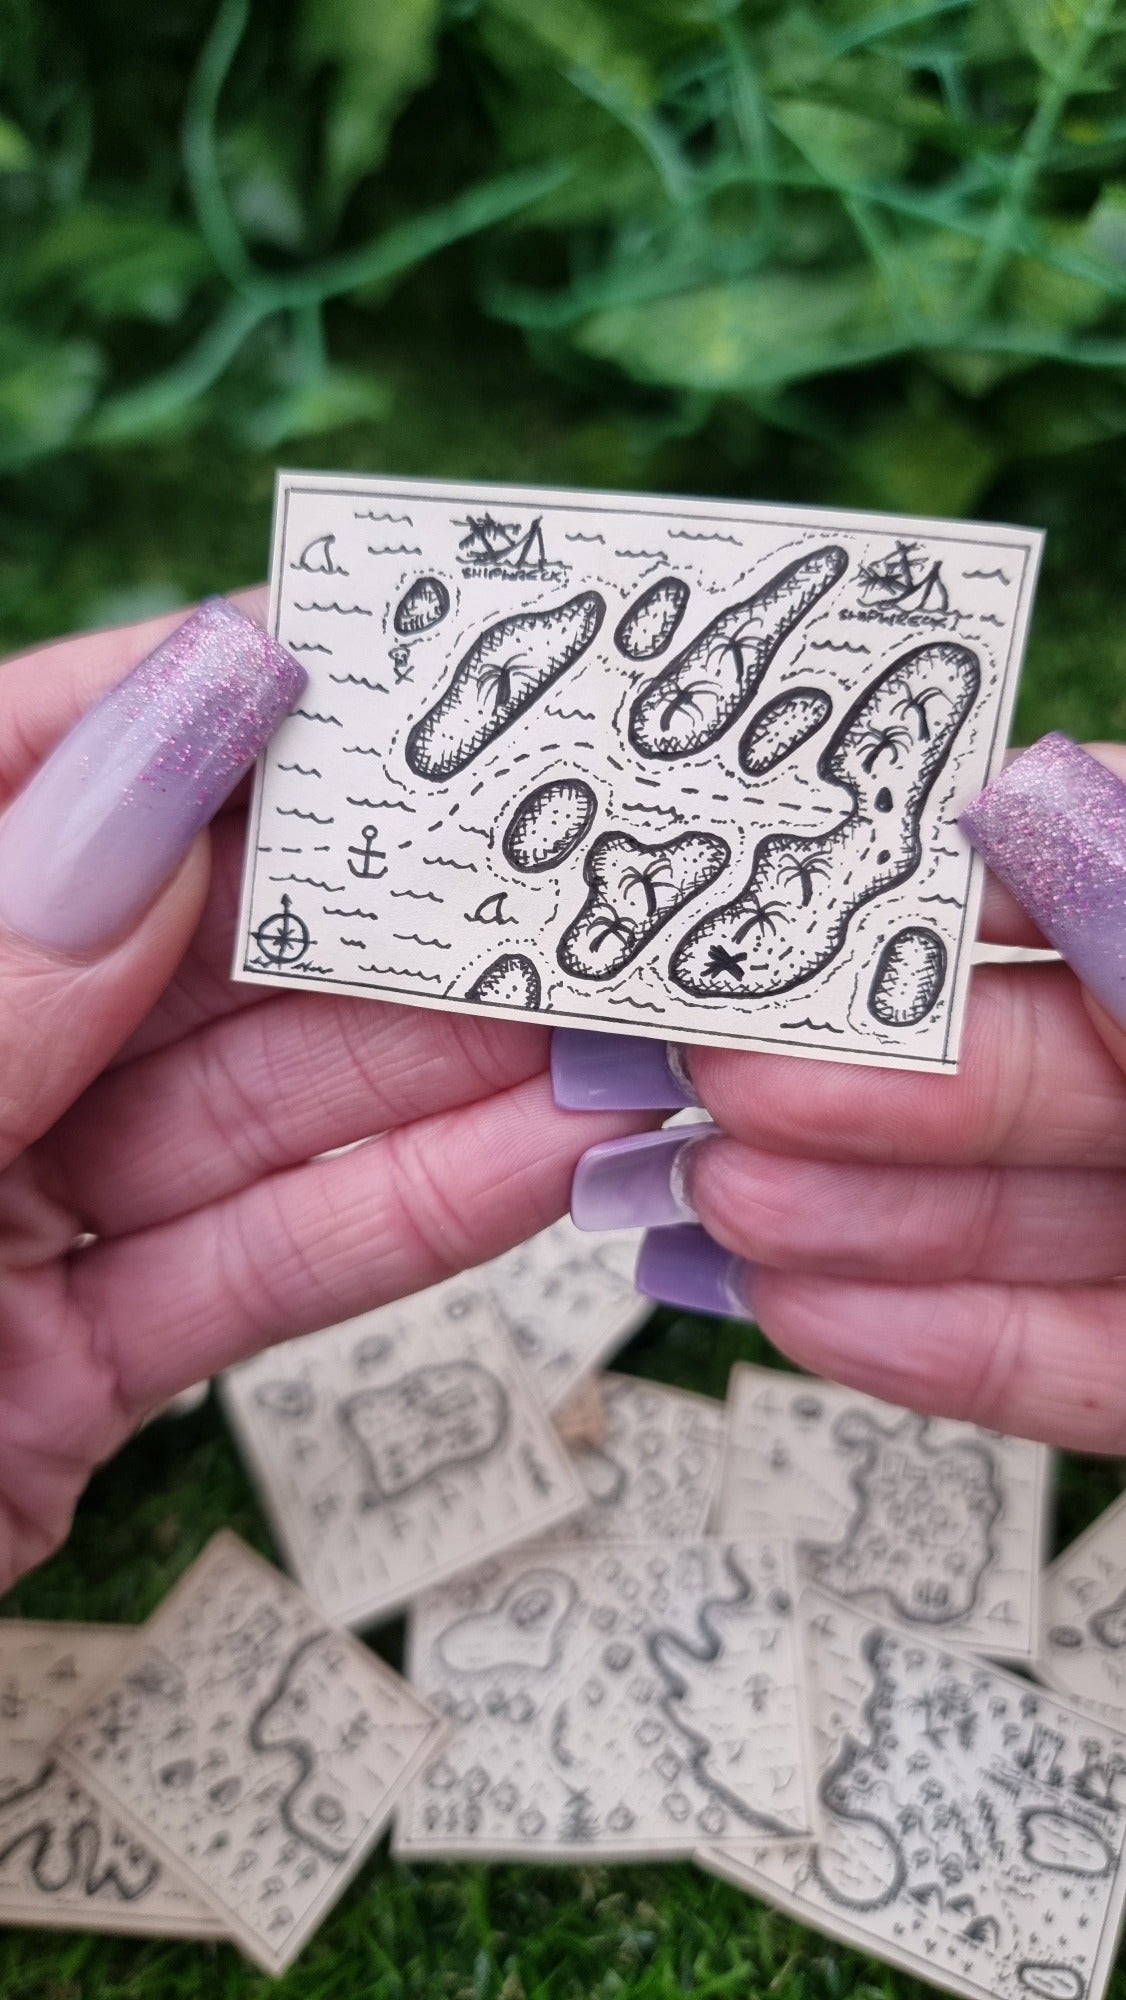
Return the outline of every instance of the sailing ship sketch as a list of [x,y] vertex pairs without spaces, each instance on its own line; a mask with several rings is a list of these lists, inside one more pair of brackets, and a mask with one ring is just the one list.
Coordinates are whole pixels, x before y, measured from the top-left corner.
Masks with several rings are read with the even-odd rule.
[[571,565],[549,559],[545,546],[541,514],[533,517],[526,527],[521,522],[502,522],[487,511],[479,516],[470,515],[455,524],[468,530],[458,542],[459,561],[466,576],[495,578],[534,578],[553,582],[564,580]]
[[897,618],[916,616],[929,620],[957,620],[960,614],[951,609],[948,591],[943,577],[941,560],[928,557],[918,542],[897,539],[891,552],[875,561],[860,566],[858,573],[859,594],[863,609],[852,616],[878,616],[883,612],[894,613]]

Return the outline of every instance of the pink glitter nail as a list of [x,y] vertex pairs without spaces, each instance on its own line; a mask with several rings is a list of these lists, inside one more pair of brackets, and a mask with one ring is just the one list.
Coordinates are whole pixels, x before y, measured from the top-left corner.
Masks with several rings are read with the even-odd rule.
[[208,599],[71,730],[15,801],[0,825],[0,923],[36,944],[65,953],[85,953],[123,934],[135,923],[187,851],[199,830],[213,817],[304,689],[307,677],[299,663],[258,625],[222,598]]
[[1018,757],[965,811],[960,822],[974,846],[1096,998],[1116,1020],[1126,1025],[1126,786],[1100,762],[1062,734],[1052,732]]

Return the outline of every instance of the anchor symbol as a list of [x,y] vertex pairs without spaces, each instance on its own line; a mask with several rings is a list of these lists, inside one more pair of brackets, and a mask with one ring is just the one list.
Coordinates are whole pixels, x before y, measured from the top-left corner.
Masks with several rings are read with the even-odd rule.
[[253,935],[261,955],[268,961],[279,966],[294,963],[304,955],[312,942],[307,924],[293,912],[291,898],[286,894],[282,894],[280,911],[271,914],[258,926]]
[[359,862],[349,859],[348,867],[355,876],[368,879],[379,879],[388,872],[385,867],[377,869],[372,866],[373,861],[386,861],[385,852],[374,847],[374,843],[378,836],[378,828],[372,823],[361,828],[361,845],[350,846],[347,851],[349,856],[359,856]]

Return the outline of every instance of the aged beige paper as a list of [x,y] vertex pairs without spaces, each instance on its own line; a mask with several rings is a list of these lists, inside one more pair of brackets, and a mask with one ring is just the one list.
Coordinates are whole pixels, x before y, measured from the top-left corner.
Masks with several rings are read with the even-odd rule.
[[1042,1578],[1040,1647],[1034,1664],[1037,1675],[1060,1693],[1089,1709],[1115,1728],[1126,1730],[1126,1498],[1124,1494],[1048,1566]]
[[474,1276],[489,1294],[548,1408],[556,1410],[588,1374],[602,1366],[651,1316],[654,1303],[637,1292],[633,1279],[641,1231],[583,1232],[567,1216],[480,1269]]
[[268,748],[254,789],[235,977],[666,1038],[938,1070],[954,1068],[983,874],[958,826],[959,812],[1001,766],[1042,539],[1026,528],[651,496],[292,473],[278,476],[269,628],[308,668],[309,687]]
[[576,1512],[585,1497],[570,1459],[486,1296],[463,1278],[262,1354],[226,1374],[222,1386],[223,1402],[260,1487],[273,1527],[301,1584],[327,1617],[358,1627],[398,1610],[422,1589],[516,1542],[534,1537]]
[[584,1510],[554,1531],[551,1540],[611,1542],[692,1540],[706,1534],[720,1469],[725,1423],[725,1406],[714,1399],[633,1377],[608,1373],[599,1378],[604,1424],[599,1439],[571,1446],[573,1461],[588,1498]]
[[170,1937],[223,1937],[224,1925],[177,1874],[57,1764],[51,1745],[71,1716],[132,1643],[136,1633],[128,1627],[8,1620],[0,1622],[0,1923]]
[[1126,1740],[1028,1682],[810,1589],[799,1607],[806,1643],[812,1756],[816,1775],[817,1841],[811,1846],[727,1842],[699,1851],[699,1862],[813,1927],[970,2000],[1099,2000],[1114,1962],[1125,1897]]
[[64,1731],[58,1745],[60,1761],[184,1875],[254,1962],[276,1974],[290,1965],[369,1853],[403,1791],[440,1742],[444,1725],[418,1694],[351,1635],[331,1628],[298,1589],[231,1534],[216,1536]]
[[690,1543],[541,1547],[515,1552],[418,1601],[410,1617],[408,1670],[413,1683],[452,1721],[454,1733],[438,1759],[411,1789],[396,1822],[395,1847],[403,1855],[508,1856],[559,1861],[687,1855],[703,1839],[748,1829],[777,1840],[809,1828],[810,1808],[801,1742],[799,1667],[788,1553],[784,1545],[703,1540]]
[[841,1597],[993,1658],[1029,1662],[1037,1649],[1039,1588],[1050,1490],[1050,1454],[1044,1446],[946,1420],[925,1418],[824,1381],[740,1363],[729,1387],[728,1444],[717,1521],[722,1532],[793,1535],[803,1576]]

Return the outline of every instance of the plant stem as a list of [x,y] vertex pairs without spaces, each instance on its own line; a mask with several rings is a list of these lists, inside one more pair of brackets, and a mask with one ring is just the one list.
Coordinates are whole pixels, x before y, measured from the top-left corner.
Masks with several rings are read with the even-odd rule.
[[206,41],[190,89],[183,130],[182,149],[187,180],[199,226],[216,265],[236,291],[253,292],[260,282],[224,193],[217,155],[216,124],[220,96],[247,24],[250,0],[223,0]]
[[1059,120],[1081,80],[1084,68],[1113,11],[1115,0],[1091,0],[1078,27],[1068,33],[1061,59],[1055,68],[1044,72],[1037,106],[1011,163],[1005,191],[993,214],[980,259],[962,305],[967,322],[974,322],[990,305],[998,283],[1016,247],[1020,226],[1029,208],[1037,180],[1052,145]]
[[201,397],[219,379],[253,330],[266,315],[267,308],[262,301],[235,294],[228,301],[195,346],[172,367],[136,389],[108,398],[85,427],[86,440],[101,442],[131,437],[147,427],[165,424],[185,406]]

